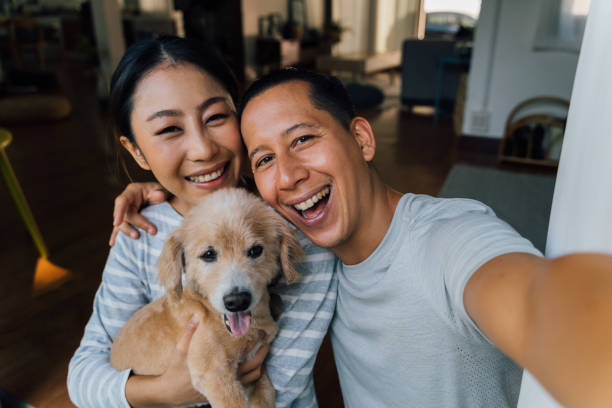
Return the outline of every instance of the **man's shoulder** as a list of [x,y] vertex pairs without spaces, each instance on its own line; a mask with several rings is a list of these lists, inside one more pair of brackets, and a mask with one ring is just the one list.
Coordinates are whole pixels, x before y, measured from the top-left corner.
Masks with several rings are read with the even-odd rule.
[[400,202],[403,218],[411,223],[413,227],[421,227],[439,222],[449,221],[463,217],[469,214],[496,217],[492,209],[483,203],[475,200],[463,198],[443,198],[420,194],[407,194],[402,197],[402,201]]

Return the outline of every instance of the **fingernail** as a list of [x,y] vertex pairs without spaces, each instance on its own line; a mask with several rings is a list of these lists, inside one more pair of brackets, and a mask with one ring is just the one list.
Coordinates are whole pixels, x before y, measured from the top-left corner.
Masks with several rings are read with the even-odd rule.
[[136,239],[137,237],[137,233],[135,232],[131,232],[133,233],[130,233],[131,238],[132,238]]
[[151,235],[155,234],[155,229],[151,227],[148,229],[149,234],[153,234]]

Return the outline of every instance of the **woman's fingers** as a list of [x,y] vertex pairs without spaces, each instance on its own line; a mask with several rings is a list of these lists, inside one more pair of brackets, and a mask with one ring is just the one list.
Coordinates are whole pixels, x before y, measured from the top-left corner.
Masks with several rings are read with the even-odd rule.
[[199,315],[194,314],[187,324],[187,325],[180,338],[176,346],[177,351],[184,355],[186,355],[189,348],[190,343],[199,323],[200,319]]
[[157,232],[155,225],[153,224],[139,213],[140,212],[135,211],[131,211],[126,214],[126,222],[123,224],[128,223],[132,227],[137,227],[153,235]]
[[250,384],[258,380],[261,376],[261,366],[239,377],[241,384],[246,385]]
[[151,204],[157,204],[163,202],[167,200],[169,195],[165,190],[158,189],[154,189],[150,191],[149,191],[146,196],[146,200]]
[[121,195],[116,197],[114,202],[113,221],[113,226],[118,227],[124,220],[125,215],[132,203],[129,198],[125,196],[125,192]]
[[252,357],[248,360],[242,363],[238,368],[237,374],[240,379],[241,383],[245,385],[257,380],[261,375],[261,371],[263,363],[269,351],[269,344],[263,344]]
[[114,246],[116,239],[117,236],[119,232],[119,228],[118,227],[114,227],[111,234],[109,241],[109,246]]

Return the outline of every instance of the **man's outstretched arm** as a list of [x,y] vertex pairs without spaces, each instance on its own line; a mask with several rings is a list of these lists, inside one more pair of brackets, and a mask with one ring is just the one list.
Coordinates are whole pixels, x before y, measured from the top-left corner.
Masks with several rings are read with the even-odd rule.
[[496,257],[479,268],[468,281],[464,293],[464,305],[469,315],[488,338],[505,353],[519,364],[530,371],[555,398],[568,407],[612,407],[612,256],[593,254],[575,254],[553,259],[546,259],[530,254],[512,253]]

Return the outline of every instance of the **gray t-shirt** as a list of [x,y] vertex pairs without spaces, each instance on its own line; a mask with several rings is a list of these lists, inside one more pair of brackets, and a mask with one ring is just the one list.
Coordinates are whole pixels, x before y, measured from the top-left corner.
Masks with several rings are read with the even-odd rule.
[[390,227],[379,247],[364,261],[356,265],[341,265],[338,274],[339,285],[336,311],[331,330],[331,337],[345,403],[347,407],[450,407],[516,407],[522,370],[488,341],[468,315],[463,304],[464,287],[471,276],[479,267],[496,256],[513,252],[523,252],[541,255],[536,249],[482,203],[465,199],[444,199],[406,193],[399,202]]

